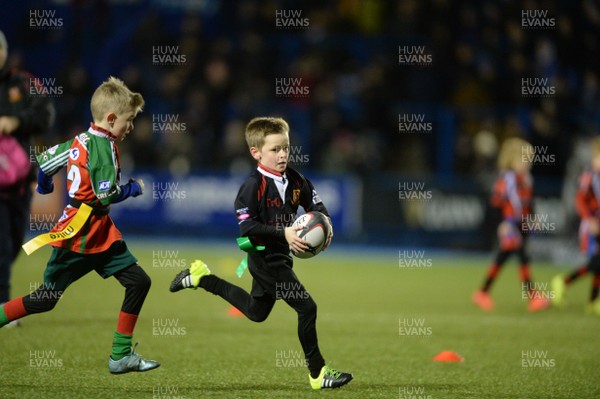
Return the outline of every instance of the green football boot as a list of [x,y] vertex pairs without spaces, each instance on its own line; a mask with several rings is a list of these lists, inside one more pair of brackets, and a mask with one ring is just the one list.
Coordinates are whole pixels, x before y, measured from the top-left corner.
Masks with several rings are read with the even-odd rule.
[[338,371],[334,369],[329,366],[325,365],[321,370],[320,375],[316,378],[312,378],[309,373],[309,379],[312,389],[316,390],[329,388],[331,389],[338,388],[349,383],[353,379],[353,375],[348,373]]
[[170,292],[176,292],[188,288],[196,289],[198,286],[202,277],[207,276],[211,274],[211,272],[207,265],[201,260],[196,260],[191,264],[190,268],[184,270],[177,274],[173,280],[170,286]]

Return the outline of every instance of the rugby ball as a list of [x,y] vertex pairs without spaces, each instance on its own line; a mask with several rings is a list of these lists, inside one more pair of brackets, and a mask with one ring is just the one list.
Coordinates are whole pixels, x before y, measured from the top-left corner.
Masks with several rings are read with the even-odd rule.
[[300,216],[294,221],[293,226],[300,226],[304,229],[296,231],[298,236],[308,242],[309,246],[309,249],[305,251],[296,253],[292,251],[295,256],[302,259],[312,258],[321,252],[329,234],[329,224],[326,216],[322,212],[313,211]]

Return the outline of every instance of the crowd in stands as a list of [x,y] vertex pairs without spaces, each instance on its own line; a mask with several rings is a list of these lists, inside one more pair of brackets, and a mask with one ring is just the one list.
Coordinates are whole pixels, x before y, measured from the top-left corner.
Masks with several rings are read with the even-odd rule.
[[[66,20],[62,29],[43,31],[27,29],[25,17],[15,29],[6,31],[12,44],[10,62],[45,77],[55,77],[64,94],[54,99],[57,115],[50,141],[68,137],[88,127],[90,91],[109,75],[117,75],[146,98],[146,109],[136,121],[135,131],[123,145],[124,160],[137,168],[164,168],[180,174],[192,169],[246,170],[250,161],[242,133],[246,122],[253,116],[277,114],[289,119],[293,144],[310,167],[320,171],[365,174],[375,171],[418,174],[474,175],[494,169],[497,148],[505,137],[520,136],[556,155],[556,163],[534,169],[534,174],[561,177],[571,153],[573,138],[597,135],[599,125],[600,6],[593,0],[520,1],[479,0],[455,2],[448,0],[329,0],[305,2],[274,0],[140,2],[134,1],[46,2],[42,7],[56,9]],[[399,114],[422,114],[432,129],[413,133],[398,131]],[[399,62],[399,53],[414,45],[431,58],[427,64],[407,65]],[[524,79],[537,79],[546,94],[524,95]],[[298,89],[293,95],[280,94],[291,87]]]

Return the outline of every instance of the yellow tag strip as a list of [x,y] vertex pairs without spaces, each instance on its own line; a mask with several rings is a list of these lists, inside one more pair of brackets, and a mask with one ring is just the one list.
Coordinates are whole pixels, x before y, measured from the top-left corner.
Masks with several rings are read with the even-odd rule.
[[35,237],[23,245],[22,247],[27,255],[29,255],[43,246],[53,242],[66,240],[74,237],[81,229],[88,219],[93,209],[93,208],[86,204],[82,203],[77,212],[69,224],[65,228],[60,231],[42,234]]

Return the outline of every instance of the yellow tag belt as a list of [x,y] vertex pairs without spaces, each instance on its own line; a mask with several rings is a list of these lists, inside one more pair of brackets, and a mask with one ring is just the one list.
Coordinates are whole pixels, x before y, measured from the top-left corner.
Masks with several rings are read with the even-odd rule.
[[86,204],[82,203],[77,212],[71,221],[66,227],[59,231],[42,234],[35,237],[23,245],[22,247],[27,255],[29,255],[43,246],[52,242],[61,241],[73,238],[81,229],[88,219],[93,209],[92,207]]

